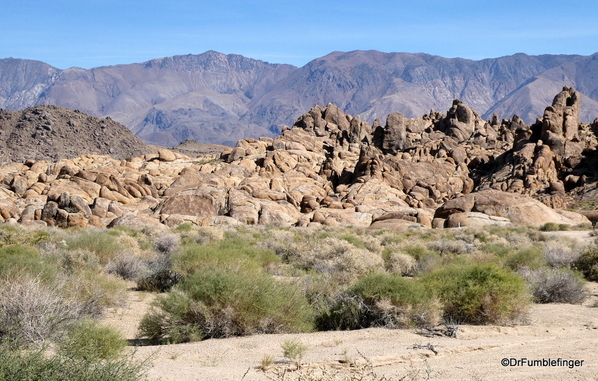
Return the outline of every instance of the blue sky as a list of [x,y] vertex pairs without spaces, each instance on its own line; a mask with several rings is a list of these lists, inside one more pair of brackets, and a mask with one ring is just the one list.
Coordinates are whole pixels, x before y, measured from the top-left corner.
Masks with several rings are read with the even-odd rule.
[[594,0],[562,1],[458,0],[364,1],[321,1],[213,0],[208,1],[48,0],[0,0],[2,19],[0,23],[0,58],[12,57],[40,60],[62,69],[74,66],[86,68],[146,61],[150,59],[181,54],[198,54],[210,50],[241,55],[274,63],[287,63],[299,66],[333,51],[376,50],[387,52],[421,52],[448,57],[460,57],[474,59],[493,58],[522,52],[528,54],[576,54],[589,55],[598,51],[598,3]]

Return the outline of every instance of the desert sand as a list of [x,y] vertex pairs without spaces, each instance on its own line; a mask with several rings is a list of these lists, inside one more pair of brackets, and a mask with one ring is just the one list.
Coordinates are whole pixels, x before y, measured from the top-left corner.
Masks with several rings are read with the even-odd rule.
[[[420,379],[459,380],[595,380],[598,375],[598,308],[592,306],[598,299],[598,283],[589,283],[588,287],[592,295],[583,305],[553,304],[532,306],[527,324],[508,327],[460,325],[456,338],[438,337],[430,338],[417,334],[415,329],[396,330],[375,328],[353,331],[339,331],[304,334],[261,335],[224,339],[213,339],[200,342],[172,345],[136,347],[135,357],[141,359],[151,356],[152,367],[149,372],[150,379],[181,381],[186,380],[268,380],[259,368],[264,356],[272,356],[276,362],[272,365],[292,367],[282,355],[281,343],[290,338],[300,339],[308,348],[302,361],[305,366],[323,366],[350,369],[340,361],[349,359],[364,363],[363,356],[371,361],[377,376],[385,375],[397,380],[406,375],[419,374]],[[112,312],[103,322],[120,329],[132,340],[135,336],[135,327],[151,297],[133,291],[129,306]],[[583,360],[583,364],[577,367],[501,366],[502,358],[538,360],[551,359]],[[429,349],[416,349],[430,344],[439,354],[435,354]]]
[[[338,331],[297,334],[259,335],[172,345],[131,347],[135,358],[144,359],[150,357],[152,365],[148,374],[150,378],[167,381],[200,380],[244,380],[249,381],[275,379],[273,372],[277,369],[292,369],[296,366],[284,358],[281,343],[289,339],[298,339],[308,347],[300,365],[303,370],[324,367],[333,372],[344,374],[351,371],[350,363],[364,364],[368,360],[377,376],[386,376],[390,379],[423,380],[427,379],[450,380],[596,380],[598,376],[598,306],[598,283],[589,282],[586,286],[590,297],[581,305],[559,304],[532,305],[525,323],[512,326],[484,326],[460,325],[456,337],[428,337],[418,334],[415,329],[395,329],[374,328],[352,331]],[[120,330],[129,339],[135,339],[137,325],[155,295],[130,290],[129,301],[126,306],[111,311],[102,322]],[[527,360],[578,360],[577,366],[528,366]],[[258,368],[267,355],[275,360],[266,374]],[[511,363],[527,359],[524,365],[503,366],[500,361],[506,358]],[[577,238],[588,240],[588,232]],[[285,379],[292,380],[294,375],[291,371]]]

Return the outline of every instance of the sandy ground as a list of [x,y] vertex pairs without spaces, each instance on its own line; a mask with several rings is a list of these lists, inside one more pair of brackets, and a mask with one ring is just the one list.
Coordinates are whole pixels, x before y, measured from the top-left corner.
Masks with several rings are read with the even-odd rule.
[[594,244],[598,238],[598,235],[595,236],[594,234],[598,234],[598,229],[596,232],[589,230],[583,230],[579,231],[567,231],[545,232],[544,234],[550,237],[564,237],[564,238],[576,240],[585,244]]
[[[379,328],[354,331],[339,331],[302,334],[262,335],[224,339],[213,339],[200,342],[174,345],[136,347],[135,356],[140,359],[151,357],[152,366],[149,372],[150,379],[167,381],[204,380],[279,380],[272,375],[275,369],[294,368],[282,355],[281,343],[289,339],[298,339],[308,346],[301,365],[303,370],[324,367],[331,372],[351,372],[347,360],[363,364],[366,357],[378,376],[387,376],[393,380],[399,380],[404,376],[411,376],[404,379],[473,380],[598,380],[598,306],[598,283],[587,283],[590,296],[583,305],[553,304],[531,306],[527,324],[508,327],[460,325],[456,338],[440,337],[430,338],[417,334],[415,330],[392,330]],[[137,325],[154,296],[146,293],[131,291],[128,305],[110,312],[103,322],[120,330],[129,339],[134,339]],[[522,359],[533,360],[578,360],[577,366],[534,366],[514,364]],[[274,362],[266,375],[258,368],[266,356],[272,357]],[[594,237],[587,238],[587,232],[581,232],[580,238],[594,241]],[[503,359],[513,362],[512,366],[500,365]],[[294,380],[292,371],[284,380]]]

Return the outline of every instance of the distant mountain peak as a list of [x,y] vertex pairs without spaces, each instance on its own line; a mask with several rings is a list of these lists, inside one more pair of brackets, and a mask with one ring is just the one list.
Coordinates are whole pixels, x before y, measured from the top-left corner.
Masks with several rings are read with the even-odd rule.
[[235,54],[226,54],[211,50],[200,54],[179,55],[154,59],[141,63],[85,69],[73,68],[62,71],[42,62],[9,58],[0,60],[0,108],[15,110],[39,104],[53,104],[83,111],[98,117],[108,116],[125,125],[147,142],[162,145],[175,145],[188,138],[204,143],[233,144],[239,139],[247,137],[272,136],[285,125],[289,125],[305,110],[319,104],[335,103],[346,113],[371,121],[399,111],[409,118],[417,117],[432,109],[444,111],[450,109],[453,99],[460,99],[489,119],[494,111],[502,118],[510,118],[516,113],[529,124],[542,113],[544,105],[550,102],[549,96],[565,86],[573,86],[585,96],[580,119],[586,123],[598,116],[598,53],[591,56],[567,55],[543,55],[533,56],[523,53],[477,61],[459,58],[448,58],[422,53],[386,53],[373,50],[337,51],[311,61],[300,69],[291,65],[273,64]]

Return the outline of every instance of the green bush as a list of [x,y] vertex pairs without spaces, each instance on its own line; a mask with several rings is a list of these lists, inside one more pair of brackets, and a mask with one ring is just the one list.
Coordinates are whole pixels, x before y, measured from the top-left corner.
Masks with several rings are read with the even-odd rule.
[[481,250],[485,253],[494,254],[498,256],[499,257],[505,257],[507,256],[515,250],[513,248],[492,243],[490,243],[482,246]]
[[431,295],[421,284],[412,279],[407,279],[397,275],[391,275],[383,273],[373,273],[365,276],[358,280],[349,290],[349,294],[357,295],[363,298],[365,302],[372,305],[381,300],[387,299],[394,305],[400,306],[405,305],[412,305],[430,299]]
[[307,346],[298,339],[288,339],[281,343],[281,347],[283,350],[283,356],[291,361],[295,361],[300,362],[304,355],[307,350]]
[[43,258],[35,248],[25,245],[18,244],[16,245],[11,245],[0,248],[0,278],[15,277],[24,274],[35,277],[39,277],[45,281],[50,281],[54,279],[58,272],[58,265],[53,263],[50,258]]
[[114,233],[107,231],[87,231],[67,241],[67,243],[69,250],[76,250],[78,249],[87,250],[95,254],[98,258],[101,264],[106,264],[115,258],[121,249],[115,239]]
[[405,253],[415,258],[419,261],[423,260],[427,257],[432,256],[436,256],[434,252],[429,250],[422,246],[409,246],[404,249]]
[[587,280],[592,281],[598,281],[598,246],[595,245],[588,248],[585,252],[580,255],[578,259],[572,263],[572,269],[576,270],[582,273]]
[[45,242],[52,241],[53,238],[51,234],[43,230],[28,230],[21,227],[9,225],[2,225],[0,228],[0,246],[20,244],[25,245],[37,245]]
[[251,270],[259,272],[261,269],[280,262],[280,258],[271,250],[256,247],[241,239],[237,238],[229,238],[218,242],[212,242],[206,245],[196,244],[189,244],[180,251],[172,256],[174,270],[183,274],[189,274],[206,267],[225,269],[231,271],[236,271],[240,269],[247,271]]
[[142,291],[160,292],[164,292],[168,291],[177,284],[183,280],[183,276],[175,271],[167,269],[162,269],[152,274],[137,281],[137,290]]
[[349,234],[341,237],[340,238],[340,239],[350,243],[357,248],[361,248],[359,249],[365,248],[365,245],[363,241],[358,237],[354,235]]
[[559,231],[559,224],[552,222],[548,222],[543,225],[540,228],[541,231]]
[[104,381],[108,380],[115,381],[135,381],[147,379],[146,372],[148,365],[147,361],[139,362],[126,358],[108,360],[88,359],[76,359],[58,355],[49,356],[41,350],[32,352],[26,352],[9,348],[5,346],[0,346],[0,381]]
[[519,276],[506,269],[501,268],[495,264],[472,264],[453,264],[436,270],[424,275],[421,279],[424,285],[436,295],[444,304],[444,312],[445,318],[474,324],[497,323],[506,323],[519,319],[526,310],[529,304],[529,297],[524,280]]
[[538,268],[542,266],[546,265],[545,258],[542,251],[538,248],[534,247],[516,251],[506,256],[504,263],[506,267],[516,271],[524,267],[534,268]]
[[438,323],[441,313],[441,306],[429,291],[419,282],[415,280],[403,278],[399,275],[393,275],[382,273],[375,273],[364,276],[345,292],[340,294],[329,301],[329,307],[320,311],[316,319],[316,325],[318,329],[323,330],[339,329],[344,330],[381,326],[391,328],[397,328],[410,326],[433,325]]
[[310,331],[313,327],[313,315],[311,306],[297,288],[290,284],[280,282],[267,275],[243,272],[235,273],[217,269],[204,268],[187,277],[168,294],[155,300],[151,311],[145,315],[140,324],[140,336],[148,338],[152,341],[181,342],[196,340],[204,338],[217,338],[262,333],[299,332]]
[[365,319],[370,320],[368,326],[404,327],[408,326],[437,324],[440,317],[440,307],[437,301],[421,282],[411,279],[407,279],[400,276],[382,273],[374,273],[365,276],[360,279],[349,289],[348,294],[361,298],[369,310],[369,316]]
[[100,326],[96,323],[92,321],[84,321],[75,327],[69,332],[68,336],[60,345],[60,353],[66,357],[77,359],[91,360],[98,359],[116,359],[121,354],[128,344],[119,332],[110,327]]
[[315,322],[315,326],[318,331],[341,330],[355,330],[369,327],[371,324],[371,320],[368,306],[366,305],[361,297],[343,293],[334,297],[330,297],[324,301],[328,305],[318,306],[316,313]]

